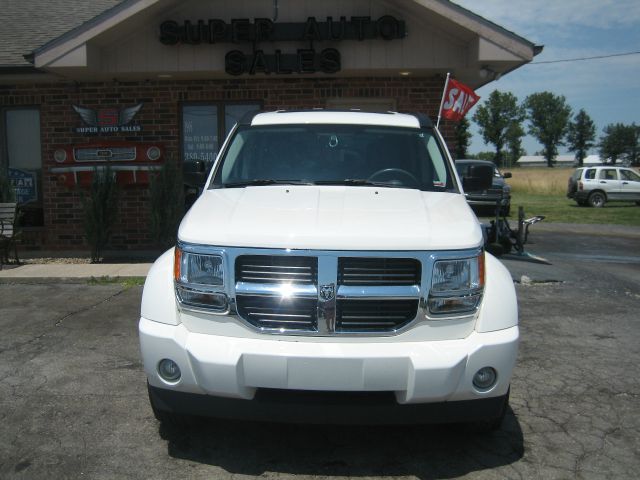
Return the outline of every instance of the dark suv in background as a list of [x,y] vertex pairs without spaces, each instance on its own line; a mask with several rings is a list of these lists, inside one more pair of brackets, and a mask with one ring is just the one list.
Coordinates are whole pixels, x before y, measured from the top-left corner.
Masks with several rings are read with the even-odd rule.
[[471,167],[479,165],[486,165],[490,166],[494,169],[494,173],[492,187],[486,190],[470,191],[465,190],[465,195],[468,203],[477,215],[490,215],[495,213],[496,206],[499,204],[501,208],[501,214],[505,215],[509,215],[510,211],[511,188],[504,180],[512,177],[510,172],[501,173],[493,162],[483,160],[469,159],[461,159],[455,161],[455,166],[461,180],[468,176]]

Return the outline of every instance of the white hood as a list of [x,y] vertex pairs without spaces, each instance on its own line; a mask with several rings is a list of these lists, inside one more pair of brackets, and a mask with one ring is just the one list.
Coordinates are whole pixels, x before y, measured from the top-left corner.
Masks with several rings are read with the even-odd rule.
[[425,192],[410,189],[343,186],[283,186],[279,185],[208,190],[203,193],[187,214],[179,229],[179,239],[184,242],[225,247],[285,248],[298,249],[347,250],[433,250],[473,248],[482,244],[482,232],[476,217],[467,205],[463,194]]

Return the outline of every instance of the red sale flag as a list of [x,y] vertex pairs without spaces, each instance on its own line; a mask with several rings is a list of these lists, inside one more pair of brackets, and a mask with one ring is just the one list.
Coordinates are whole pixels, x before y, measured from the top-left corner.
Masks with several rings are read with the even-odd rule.
[[446,81],[438,117],[438,125],[441,116],[449,120],[457,121],[461,120],[471,107],[476,104],[480,97],[469,87],[449,77],[448,73]]

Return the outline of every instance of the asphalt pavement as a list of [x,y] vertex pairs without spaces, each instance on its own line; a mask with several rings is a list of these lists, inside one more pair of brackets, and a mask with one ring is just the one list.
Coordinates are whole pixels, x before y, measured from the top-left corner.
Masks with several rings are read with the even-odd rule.
[[637,478],[640,467],[640,383],[635,370],[640,363],[640,229],[620,231],[574,232],[534,226],[527,250],[550,261],[551,265],[534,264],[517,258],[503,259],[515,281],[519,299],[521,346],[511,388],[511,407],[501,431],[479,435],[454,426],[406,427],[338,427],[202,421],[190,429],[168,429],[159,425],[149,409],[138,346],[137,324],[142,286],[115,280],[91,283],[82,279],[107,276],[126,277],[126,271],[62,274],[58,277],[16,276],[20,268],[0,271],[0,478],[49,479],[73,478],[124,479],[132,478],[179,479],[264,477],[281,479],[336,478],[586,478]]

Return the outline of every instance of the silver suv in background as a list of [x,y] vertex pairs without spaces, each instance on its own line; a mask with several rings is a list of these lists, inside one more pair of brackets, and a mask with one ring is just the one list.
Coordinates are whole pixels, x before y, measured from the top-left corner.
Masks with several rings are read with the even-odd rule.
[[568,184],[567,197],[573,199],[581,206],[603,207],[608,201],[634,201],[640,206],[640,175],[634,170],[629,168],[610,166],[601,166],[597,167],[582,167],[577,169],[569,179]]

